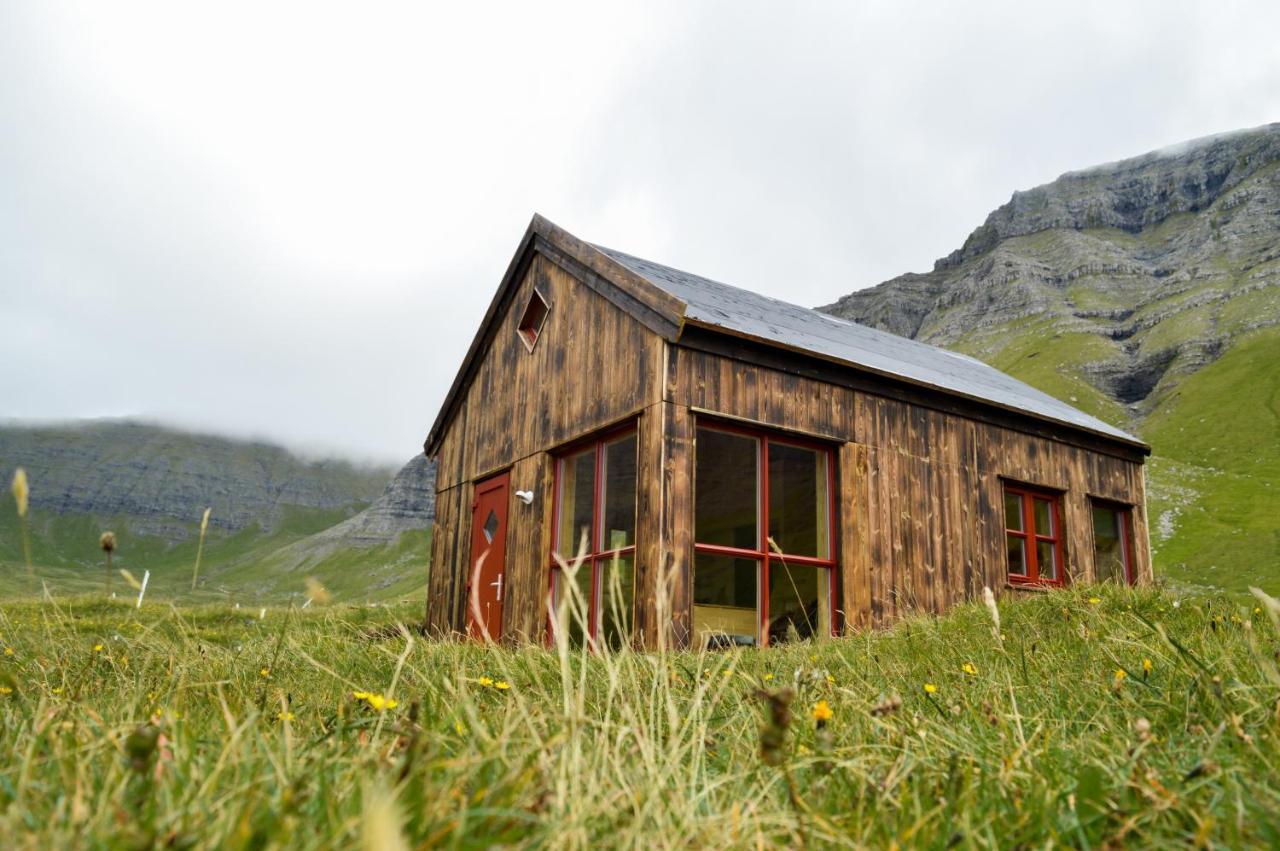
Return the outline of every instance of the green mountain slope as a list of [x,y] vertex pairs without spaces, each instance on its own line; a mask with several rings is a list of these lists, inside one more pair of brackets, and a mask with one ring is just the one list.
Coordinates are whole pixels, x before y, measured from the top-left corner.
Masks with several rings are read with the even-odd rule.
[[[30,477],[31,505],[26,529],[34,570],[28,571],[16,507],[7,487],[0,501],[0,596],[100,591],[107,579],[98,539],[103,530],[113,530],[119,543],[112,562],[140,579],[149,571],[148,596],[200,601],[220,600],[254,606],[304,599],[307,576],[316,577],[338,599],[354,602],[398,598],[425,587],[433,477],[418,458],[387,484],[391,470],[359,468],[344,462],[303,460],[277,446],[187,433],[150,425],[112,422],[33,427],[0,427],[0,471],[7,486],[14,468],[22,465]],[[191,588],[199,537],[199,521],[205,507],[213,508],[196,590]],[[112,590],[123,596],[135,593],[117,573],[111,577]]]
[[1069,175],[1027,192],[1018,192],[930,273],[906,275],[850,295],[824,309],[838,315],[974,355],[1082,409],[1144,437],[1155,450],[1149,468],[1151,531],[1158,572],[1173,580],[1242,591],[1250,584],[1280,579],[1280,328],[1280,124],[1198,141]]

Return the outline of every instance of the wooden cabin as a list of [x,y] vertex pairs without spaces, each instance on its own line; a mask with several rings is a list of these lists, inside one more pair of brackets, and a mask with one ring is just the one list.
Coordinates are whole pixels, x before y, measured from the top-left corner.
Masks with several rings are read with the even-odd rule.
[[[536,215],[521,241],[424,445],[439,464],[427,610],[431,629],[528,642],[547,641],[555,606],[576,582],[589,611],[585,621],[567,627],[575,641],[677,646],[763,645],[887,624],[910,611],[940,612],[989,586],[999,593],[1039,592],[1070,583],[1151,581],[1143,464],[1150,450],[1142,441],[971,358],[587,243]],[[554,553],[572,560],[583,547],[582,568],[563,576]]]

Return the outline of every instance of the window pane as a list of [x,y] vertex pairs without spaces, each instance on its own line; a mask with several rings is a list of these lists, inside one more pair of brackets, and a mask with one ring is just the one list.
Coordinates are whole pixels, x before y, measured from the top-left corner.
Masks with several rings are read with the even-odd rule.
[[1025,540],[1017,535],[1007,534],[1007,556],[1009,573],[1013,575],[1026,576],[1027,572],[1025,545]]
[[634,541],[636,506],[636,435],[634,432],[606,445],[604,449],[601,538],[596,551],[601,552],[615,550],[632,545]]
[[755,550],[759,548],[757,493],[757,440],[751,437],[699,427],[697,434],[695,476],[695,542]]
[[827,510],[828,512],[826,453],[806,448],[771,442],[768,446],[769,522],[768,533],[782,553],[823,558],[829,555]]
[[559,520],[556,549],[566,560],[576,556],[584,533],[589,538],[592,520],[592,508],[594,497],[595,449],[589,449],[563,459],[560,474]]
[[1037,498],[1033,500],[1034,505],[1035,531],[1039,536],[1056,537],[1053,520],[1054,513],[1052,509],[1052,503],[1047,500]]
[[1054,580],[1058,579],[1057,550],[1054,542],[1038,541],[1036,545],[1036,554],[1038,573],[1038,578],[1044,580]]
[[634,565],[632,555],[614,559],[602,560],[598,563],[601,577],[601,607],[599,615],[599,641],[606,646],[616,648],[630,643],[633,617],[634,583]]
[[753,559],[746,559],[695,552],[693,591],[693,629],[699,645],[724,646],[736,644],[754,645],[758,640],[758,585],[759,563]]
[[1022,499],[1020,495],[1006,492],[1004,497],[1005,501],[1006,529],[1018,531],[1023,531],[1022,504]]
[[789,564],[774,559],[769,566],[769,618],[768,631],[770,644],[782,643],[793,638],[801,639],[830,635],[830,572],[827,568]]
[[553,580],[555,584],[555,610],[553,614],[557,628],[563,623],[571,646],[582,646],[589,631],[592,596],[592,575],[591,562],[585,562],[571,577],[568,572],[557,570],[553,571]]
[[1094,506],[1092,511],[1094,534],[1094,563],[1097,582],[1111,581],[1124,584],[1128,581],[1124,535],[1124,526],[1120,511],[1106,507]]

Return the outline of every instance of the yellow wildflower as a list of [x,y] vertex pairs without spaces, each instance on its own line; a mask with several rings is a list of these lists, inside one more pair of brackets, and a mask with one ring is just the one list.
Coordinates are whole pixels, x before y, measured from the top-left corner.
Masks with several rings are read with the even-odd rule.
[[4,651],[4,655],[9,656],[14,656],[14,650],[10,647],[6,647]]
[[830,720],[833,716],[833,712],[827,700],[822,699],[815,704],[811,712],[813,719],[817,722],[824,723]]
[[1150,673],[1153,668],[1153,661],[1149,658],[1143,658],[1142,665],[1144,673]]
[[931,695],[936,693],[938,691],[938,687],[932,683],[924,683],[924,690],[926,693]]
[[0,695],[6,696],[12,693],[12,688],[7,686],[0,686]]
[[826,682],[830,685],[835,685],[835,679],[833,675],[827,674],[826,677]]
[[1127,676],[1127,672],[1123,668],[1115,670],[1114,675],[1114,680],[1116,684],[1120,684]]
[[967,662],[962,665],[962,671],[967,674],[972,676],[978,673],[976,666],[969,662]]
[[268,678],[270,675],[270,670],[266,667],[262,667],[259,672],[260,677],[264,678]]
[[393,709],[398,705],[398,701],[378,693],[362,691],[357,691],[352,693],[353,697],[358,700],[362,700],[372,708],[378,711],[382,711],[385,709]]
[[465,727],[460,720],[455,720],[454,725],[454,729],[457,734],[461,736],[465,733]]
[[276,716],[279,721],[283,722],[292,721],[295,719],[295,715],[291,712],[286,711],[282,711]]
[[486,676],[483,676],[478,679],[478,684],[484,687],[488,687],[493,685],[494,681],[490,677]]
[[774,677],[775,676],[771,673],[765,673],[763,677],[764,681],[771,681]]
[[1090,597],[1088,601],[1090,605],[1096,605],[1101,603],[1101,598],[1097,597]]
[[494,688],[504,691],[511,688],[510,684],[505,681],[500,680],[494,683]]
[[95,652],[100,652],[104,649],[104,645],[100,643],[94,645],[93,650]]

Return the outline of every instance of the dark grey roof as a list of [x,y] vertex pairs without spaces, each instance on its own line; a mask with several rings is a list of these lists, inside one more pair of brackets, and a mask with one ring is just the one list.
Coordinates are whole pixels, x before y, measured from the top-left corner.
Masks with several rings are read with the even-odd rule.
[[1140,445],[1139,439],[1032,387],[972,357],[915,341],[605,248],[596,246],[600,251],[649,282],[686,303],[685,319],[787,348],[811,352],[824,358],[963,396]]

